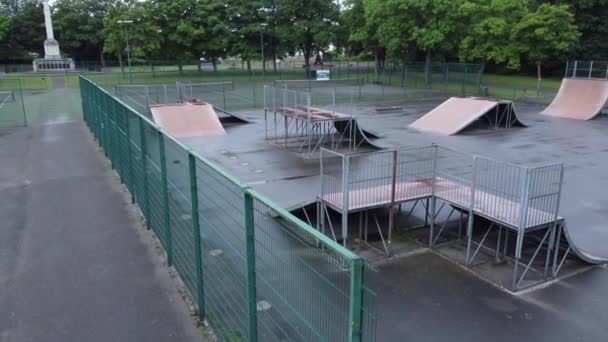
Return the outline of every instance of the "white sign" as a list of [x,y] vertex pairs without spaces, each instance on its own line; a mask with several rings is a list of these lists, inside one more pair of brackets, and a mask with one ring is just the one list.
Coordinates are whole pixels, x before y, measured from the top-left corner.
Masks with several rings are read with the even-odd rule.
[[330,79],[330,70],[317,70],[316,73],[316,80],[321,81],[331,80]]

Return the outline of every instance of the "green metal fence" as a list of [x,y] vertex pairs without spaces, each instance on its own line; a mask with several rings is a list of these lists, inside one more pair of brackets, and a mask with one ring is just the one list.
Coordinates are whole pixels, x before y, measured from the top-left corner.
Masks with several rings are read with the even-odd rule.
[[27,120],[24,99],[21,81],[20,79],[6,79],[0,78],[0,128],[26,126],[27,124]]
[[373,271],[362,258],[345,249],[255,191],[249,188],[163,131],[156,125],[86,78],[79,77],[85,121],[144,216],[147,225],[158,237],[166,253],[168,263],[176,268],[197,306],[200,317],[206,319],[221,340],[230,341],[311,341],[374,341],[376,334],[375,291],[367,284],[366,274]]

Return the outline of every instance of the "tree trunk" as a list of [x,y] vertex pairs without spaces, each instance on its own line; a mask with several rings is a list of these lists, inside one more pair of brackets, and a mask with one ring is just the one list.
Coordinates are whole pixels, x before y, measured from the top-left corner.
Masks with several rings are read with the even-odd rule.
[[245,61],[242,57],[241,59],[241,62],[242,70],[245,70]]
[[374,51],[374,74],[375,76],[374,81],[376,81],[378,80],[379,68],[379,48],[376,48]]
[[99,54],[101,66],[103,68],[107,67],[106,66],[106,64],[103,51],[103,47],[100,47],[100,52],[99,50],[100,56]]
[[480,65],[480,68],[478,72],[477,83],[478,88],[480,88],[481,87],[483,74],[485,70],[486,66],[486,62],[484,61],[482,61]]
[[277,58],[276,53],[276,49],[273,49],[273,54],[272,52],[273,60],[273,70],[275,74],[277,71],[277,62],[276,64]]
[[432,54],[430,49],[426,51],[425,62],[425,72],[424,70],[425,76],[425,81],[426,85],[430,85],[430,70],[431,58]]
[[217,61],[215,57],[213,57],[212,60],[213,71],[216,72],[217,70]]
[[541,95],[540,94],[542,82],[541,67],[541,62],[537,62],[537,96]]
[[118,61],[119,61],[119,65],[121,69],[121,71],[124,75],[124,66],[123,62],[122,53],[118,52],[120,53],[117,53]]
[[247,70],[250,71],[251,71],[252,65],[251,67],[251,62],[248,58],[247,60]]

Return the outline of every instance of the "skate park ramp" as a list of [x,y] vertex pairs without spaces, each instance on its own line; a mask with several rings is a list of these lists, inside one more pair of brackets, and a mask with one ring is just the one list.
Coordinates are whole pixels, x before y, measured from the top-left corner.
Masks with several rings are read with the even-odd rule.
[[553,101],[541,114],[550,116],[580,120],[591,120],[601,113],[602,109],[606,104],[608,100],[608,80],[573,78],[564,78],[557,94]]
[[430,132],[445,135],[454,135],[459,133],[468,128],[489,128],[494,129],[516,127],[526,127],[516,116],[514,109],[513,103],[509,101],[500,101],[477,98],[466,98],[452,97],[447,100],[408,126],[421,132]]
[[226,133],[222,125],[216,112],[210,104],[203,102],[197,102],[195,103],[187,103],[151,106],[150,111],[155,122],[164,130],[173,136],[179,138],[199,136],[222,135]]

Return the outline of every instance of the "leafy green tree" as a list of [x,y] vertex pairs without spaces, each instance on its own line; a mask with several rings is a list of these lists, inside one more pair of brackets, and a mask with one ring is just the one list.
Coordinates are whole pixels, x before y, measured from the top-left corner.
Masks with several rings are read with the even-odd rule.
[[[117,0],[112,0],[108,5],[107,10],[107,14],[104,20],[104,27],[103,31],[104,43],[104,51],[108,53],[115,53],[122,68],[124,66],[123,59],[123,55],[126,49],[126,39],[128,34],[129,42],[129,46],[132,58],[142,58],[150,62],[159,56],[161,49],[163,30],[156,24],[155,19],[152,15],[152,2],[145,2],[141,3],[134,0],[129,1]],[[129,24],[120,21],[133,21]]]
[[457,46],[462,29],[459,19],[458,13],[462,0],[365,0],[365,13],[369,21],[378,28],[377,37],[382,45],[387,48],[388,52],[395,57],[404,56],[412,44],[425,54],[425,72],[427,84],[430,80],[429,75],[431,58],[434,52],[454,49]]
[[514,27],[511,39],[516,45],[520,53],[530,61],[535,63],[537,70],[537,90],[540,91],[542,79],[542,64],[548,60],[564,58],[575,48],[580,36],[577,26],[575,25],[574,18],[567,5],[559,5],[541,4],[536,10],[525,15]]
[[53,5],[53,23],[57,33],[56,36],[60,43],[61,49],[76,59],[91,59],[98,56],[103,66],[104,63],[102,31],[104,27],[103,19],[106,14],[107,1],[99,0],[57,0]]
[[305,67],[310,67],[310,59],[314,53],[318,54],[328,48],[334,37],[334,29],[339,17],[339,6],[332,0],[277,0],[277,29],[285,43],[302,52],[305,60]]
[[0,47],[3,43],[7,43],[9,35],[11,22],[9,17],[8,16],[0,15]]
[[479,78],[484,73],[486,63],[491,61],[501,64],[505,63],[512,68],[519,68],[520,61],[517,47],[510,39],[514,27],[528,12],[528,0],[467,0],[461,5],[460,12],[462,18],[468,29],[459,46],[459,56],[462,61],[475,62],[480,62]]
[[11,30],[9,40],[9,50],[5,52],[9,57],[17,59],[30,58],[30,53],[35,53],[40,55],[44,55],[44,48],[43,43],[46,38],[46,34],[44,24],[44,16],[42,6],[35,0],[25,0],[16,2],[12,9],[12,19]]
[[369,51],[373,53],[375,61],[375,70],[377,76],[378,69],[384,65],[386,54],[386,49],[380,43],[377,37],[377,27],[371,22],[367,18],[365,11],[365,7],[364,0],[345,0],[346,9],[342,13],[342,22],[349,34],[347,42],[349,45],[348,52],[355,54],[359,54],[363,52]]
[[569,4],[571,9],[574,14],[576,23],[581,33],[580,42],[577,46],[576,51],[577,58],[584,60],[608,60],[608,39],[605,38],[608,36],[608,9],[608,0],[564,0],[557,3],[565,4]]

